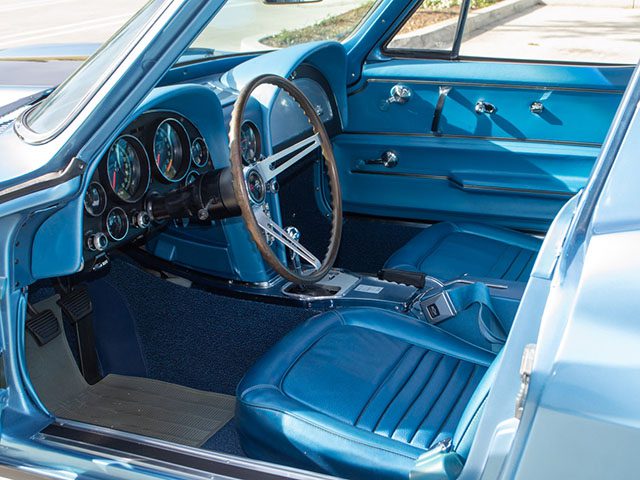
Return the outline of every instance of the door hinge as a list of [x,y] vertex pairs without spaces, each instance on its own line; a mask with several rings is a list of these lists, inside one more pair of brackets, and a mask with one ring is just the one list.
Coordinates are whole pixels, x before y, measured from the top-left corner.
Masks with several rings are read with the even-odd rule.
[[524,349],[521,361],[520,372],[519,370],[521,382],[519,391],[516,398],[515,418],[520,419],[522,418],[524,407],[529,387],[530,379],[533,368],[537,344],[527,344]]

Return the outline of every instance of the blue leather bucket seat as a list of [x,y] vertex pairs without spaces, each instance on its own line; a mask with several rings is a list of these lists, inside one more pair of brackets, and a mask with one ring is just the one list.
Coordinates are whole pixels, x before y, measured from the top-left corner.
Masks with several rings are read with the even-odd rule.
[[385,268],[391,268],[423,272],[428,275],[444,280],[450,280],[461,277],[465,274],[472,276],[517,281],[527,281],[531,271],[542,241],[532,236],[515,231],[487,225],[471,223],[455,223],[443,222],[427,228],[391,256],[385,264]]
[[467,456],[483,404],[492,381],[494,355],[471,345],[411,317],[389,311],[372,308],[353,308],[328,312],[312,318],[285,337],[248,372],[238,387],[236,421],[243,449],[251,457],[355,479],[406,479],[419,457],[440,451],[441,441],[452,439],[452,455],[461,462]]

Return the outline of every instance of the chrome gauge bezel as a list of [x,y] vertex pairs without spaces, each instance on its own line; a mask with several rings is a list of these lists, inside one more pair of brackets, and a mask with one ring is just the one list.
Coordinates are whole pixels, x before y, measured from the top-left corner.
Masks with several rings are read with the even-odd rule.
[[241,133],[245,127],[249,127],[253,133],[256,141],[256,147],[255,156],[251,159],[246,159],[242,154],[242,159],[245,166],[250,166],[256,163],[259,159],[262,152],[262,141],[260,129],[258,127],[253,121],[249,120],[245,120],[241,126]]
[[[208,147],[206,143],[202,137],[196,137],[191,144],[191,160],[193,164],[198,168],[205,167],[210,160],[209,159],[210,154]],[[199,142],[201,142],[203,149],[204,155],[203,157],[204,159],[202,163],[197,163],[193,154],[194,146]]]
[[[147,151],[141,141],[135,136],[129,134],[125,134],[118,137],[110,146],[104,159],[104,181],[108,184],[110,192],[120,201],[130,204],[136,203],[142,199],[148,190],[150,183],[151,171],[150,163]],[[140,162],[140,182],[134,195],[127,199],[124,198],[114,190],[108,177],[108,157],[112,149],[122,138],[131,143],[136,151]]]
[[[87,188],[85,193],[84,206],[85,213],[90,216],[95,218],[99,217],[104,214],[108,205],[108,200],[106,191],[101,183],[96,181],[92,181]],[[89,191],[93,187],[99,189],[99,194],[102,199],[102,207],[99,212],[93,213],[87,208],[86,197]]]
[[[110,239],[117,242],[122,240],[126,238],[129,232],[130,226],[129,218],[126,212],[123,208],[119,207],[112,207],[107,214],[104,221],[105,226],[105,230]],[[109,223],[108,221],[110,217],[115,211],[120,211],[125,220],[126,224],[126,229],[124,235],[120,237],[116,237],[111,231],[109,227]]]
[[[168,117],[159,122],[154,131],[151,141],[151,150],[153,154],[153,164],[155,172],[159,175],[162,180],[171,183],[178,183],[185,179],[191,168],[192,160],[191,150],[192,144],[187,130],[182,122],[173,117]],[[176,130],[180,138],[183,155],[186,155],[186,159],[183,158],[180,172],[181,173],[174,178],[169,178],[162,172],[157,164],[156,158],[157,156],[155,145],[158,132],[164,123],[170,123]]]

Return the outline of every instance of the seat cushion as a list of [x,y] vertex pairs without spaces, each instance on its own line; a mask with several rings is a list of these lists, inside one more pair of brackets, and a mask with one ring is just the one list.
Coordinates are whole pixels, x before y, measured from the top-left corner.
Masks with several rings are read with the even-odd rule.
[[411,317],[374,308],[355,308],[327,312],[311,319],[288,335],[250,370],[238,387],[236,421],[243,449],[251,457],[351,478],[396,478],[407,478],[417,458],[440,440],[454,437],[461,417],[474,418],[474,413],[464,412],[472,396],[479,399],[473,409],[479,409],[485,397],[476,391],[494,356]]
[[423,272],[428,275],[444,280],[451,280],[466,275],[514,281],[527,281],[541,245],[541,240],[529,235],[514,231],[488,225],[469,223],[455,223],[443,222],[427,228],[391,256],[384,267]]

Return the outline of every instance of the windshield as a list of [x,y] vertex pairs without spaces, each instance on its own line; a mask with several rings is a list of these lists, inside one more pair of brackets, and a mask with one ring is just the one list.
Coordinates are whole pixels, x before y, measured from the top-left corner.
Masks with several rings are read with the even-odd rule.
[[31,133],[53,135],[57,130],[65,126],[72,117],[101,86],[112,73],[135,44],[135,42],[147,28],[152,18],[160,11],[166,0],[152,0],[135,15],[119,30],[72,75],[48,97],[27,113],[24,122]]
[[307,42],[321,40],[344,40],[366,16],[374,4],[374,0],[324,0],[311,2],[302,0],[229,0],[191,46],[212,49],[215,56],[276,49]]

